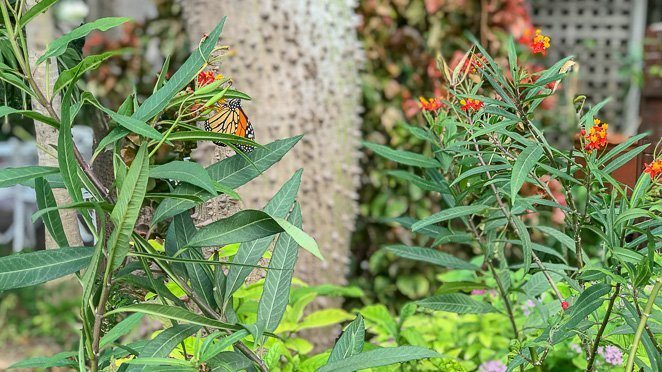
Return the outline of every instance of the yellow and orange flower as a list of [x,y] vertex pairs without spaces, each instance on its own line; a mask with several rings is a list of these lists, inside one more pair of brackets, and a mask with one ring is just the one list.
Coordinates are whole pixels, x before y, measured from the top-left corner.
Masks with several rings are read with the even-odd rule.
[[199,88],[207,85],[212,83],[216,80],[220,80],[224,77],[220,74],[215,75],[213,71],[201,71],[198,75],[196,81],[198,89]]
[[435,111],[441,108],[443,105],[440,98],[431,98],[427,99],[423,97],[419,97],[420,104],[421,110],[428,111]]
[[590,154],[594,150],[598,150],[604,148],[607,144],[607,135],[608,123],[602,123],[600,119],[594,118],[594,126],[591,127],[588,134],[583,128],[580,133],[586,141],[585,148]]
[[461,110],[466,111],[473,110],[477,111],[485,105],[481,101],[476,99],[469,98],[467,99],[462,99],[460,100]]
[[651,179],[656,180],[661,176],[662,176],[662,158],[658,158],[651,163],[649,164],[645,164],[644,163],[645,167],[644,173],[646,173],[650,175]]
[[531,49],[534,54],[540,54],[544,56],[546,55],[546,51],[550,46],[550,38],[542,33],[540,29],[537,29],[534,35],[529,44]]

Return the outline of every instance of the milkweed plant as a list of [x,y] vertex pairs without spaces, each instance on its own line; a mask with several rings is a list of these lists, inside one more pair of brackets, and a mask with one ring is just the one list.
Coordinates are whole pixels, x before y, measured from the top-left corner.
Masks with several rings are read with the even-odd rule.
[[[83,57],[74,48],[93,30],[105,31],[129,21],[125,18],[104,18],[82,25],[51,42],[36,60],[31,60],[24,27],[57,1],[45,0],[26,10],[24,1],[0,0],[2,14],[0,78],[5,85],[23,96],[22,105],[0,107],[0,115],[22,115],[57,130],[57,143],[43,150],[57,160],[57,167],[39,165],[0,169],[0,188],[21,184],[35,188],[39,210],[32,217],[41,220],[58,247],[41,251],[15,254],[0,258],[0,291],[32,286],[73,274],[72,279],[81,285],[79,348],[17,362],[13,368],[39,368],[64,367],[80,371],[119,370],[269,370],[264,358],[288,307],[293,271],[300,247],[323,259],[315,240],[301,230],[302,219],[297,196],[303,170],[296,171],[261,210],[242,210],[230,216],[196,227],[190,211],[195,207],[224,193],[228,198],[239,198],[235,190],[278,162],[301,139],[301,135],[261,145],[251,140],[252,129],[243,136],[199,130],[196,124],[209,118],[218,103],[251,98],[236,89],[218,71],[225,47],[217,45],[225,18],[195,46],[189,58],[170,76],[167,59],[156,81],[152,95],[143,99],[131,94],[116,111],[106,107],[82,84],[85,72],[97,68],[116,51]],[[359,316],[325,357],[317,360],[317,367],[325,371],[344,370],[354,365],[366,368],[439,355],[423,347],[400,347],[363,351],[364,326]],[[109,131],[94,150],[94,157],[107,150],[112,157],[112,183],[104,184],[81,153],[72,137],[72,124],[83,108],[98,111],[109,124]],[[238,153],[205,167],[183,159],[158,163],[160,149],[205,140],[232,147]],[[74,209],[94,238],[93,246],[71,246],[63,225],[59,210]],[[254,269],[267,270],[252,307],[239,309],[236,295]],[[145,338],[125,338],[148,316],[159,320],[161,328]],[[301,313],[311,299],[305,300],[287,315],[286,327],[292,331],[304,326]],[[53,86],[43,87],[36,83],[34,72],[37,67],[59,74]],[[68,204],[57,204],[53,189],[65,189],[72,201]],[[31,109],[32,103],[45,108],[44,113]],[[136,222],[146,218],[147,229]],[[266,266],[259,265],[263,257],[269,258]],[[316,326],[312,319],[304,327]]]
[[612,173],[641,154],[650,144],[637,144],[648,135],[639,134],[613,147],[608,146],[609,125],[603,122],[599,111],[608,101],[589,106],[585,97],[577,97],[574,119],[577,145],[567,150],[553,146],[535,120],[535,113],[543,100],[557,93],[559,85],[576,63],[568,56],[544,71],[531,72],[518,63],[518,53],[545,54],[552,42],[539,29],[518,44],[511,38],[507,45],[508,57],[500,66],[471,35],[472,47],[452,70],[441,58],[438,63],[447,92],[446,96],[419,99],[425,126],[405,125],[412,134],[428,144],[425,153],[413,153],[374,143],[364,143],[374,153],[408,167],[408,171],[394,171],[393,175],[429,193],[438,203],[438,209],[421,220],[403,216],[392,221],[429,240],[426,246],[391,245],[384,248],[397,256],[457,271],[455,278],[441,283],[437,294],[415,302],[420,311],[465,314],[501,314],[510,331],[510,354],[480,366],[480,371],[545,370],[548,355],[564,343],[580,356],[577,367],[590,371],[607,367],[656,371],[661,369],[659,324],[660,250],[662,246],[662,227],[660,194],[662,182],[662,155],[656,150],[654,162],[648,163],[632,188],[615,179]]

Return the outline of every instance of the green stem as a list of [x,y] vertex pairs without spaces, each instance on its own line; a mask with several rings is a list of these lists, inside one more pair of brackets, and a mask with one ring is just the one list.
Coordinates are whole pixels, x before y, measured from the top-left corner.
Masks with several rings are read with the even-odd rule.
[[590,355],[587,366],[586,371],[593,371],[593,366],[597,354],[597,350],[599,346],[600,340],[608,322],[616,299],[618,296],[620,289],[620,283],[618,283],[614,293],[610,299],[603,321],[596,335],[595,341],[593,342],[593,346]]
[[643,313],[636,331],[632,345],[629,353],[625,371],[628,372],[633,372],[634,360],[639,343],[644,330],[645,329],[647,320],[651,313],[657,296],[659,291],[662,286],[662,280],[658,279],[655,284]]

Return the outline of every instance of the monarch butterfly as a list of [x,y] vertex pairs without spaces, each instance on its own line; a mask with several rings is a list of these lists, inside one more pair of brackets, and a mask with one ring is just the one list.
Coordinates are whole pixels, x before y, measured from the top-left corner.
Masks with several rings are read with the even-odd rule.
[[[222,102],[218,107],[219,108],[216,114],[205,122],[205,130],[213,132],[231,134],[246,138],[252,140],[255,138],[253,127],[242,108],[239,99],[230,99]],[[244,152],[251,152],[255,147],[248,145],[239,144],[235,147]],[[225,144],[214,141],[215,145],[226,146]]]

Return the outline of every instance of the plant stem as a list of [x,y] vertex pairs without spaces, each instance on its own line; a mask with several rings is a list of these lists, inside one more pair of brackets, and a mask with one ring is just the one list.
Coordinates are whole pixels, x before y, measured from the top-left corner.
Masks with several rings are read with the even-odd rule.
[[633,370],[634,362],[635,355],[648,318],[650,315],[659,291],[662,286],[662,279],[657,279],[653,289],[647,303],[635,333],[633,342],[629,353],[625,371],[630,372]]
[[614,294],[610,298],[606,312],[602,323],[596,335],[595,341],[593,343],[592,349],[590,355],[587,366],[586,371],[590,372],[593,371],[593,366],[597,354],[597,350],[599,346],[600,340],[609,320],[615,301],[618,296],[620,289],[621,284],[619,282],[616,286]]

